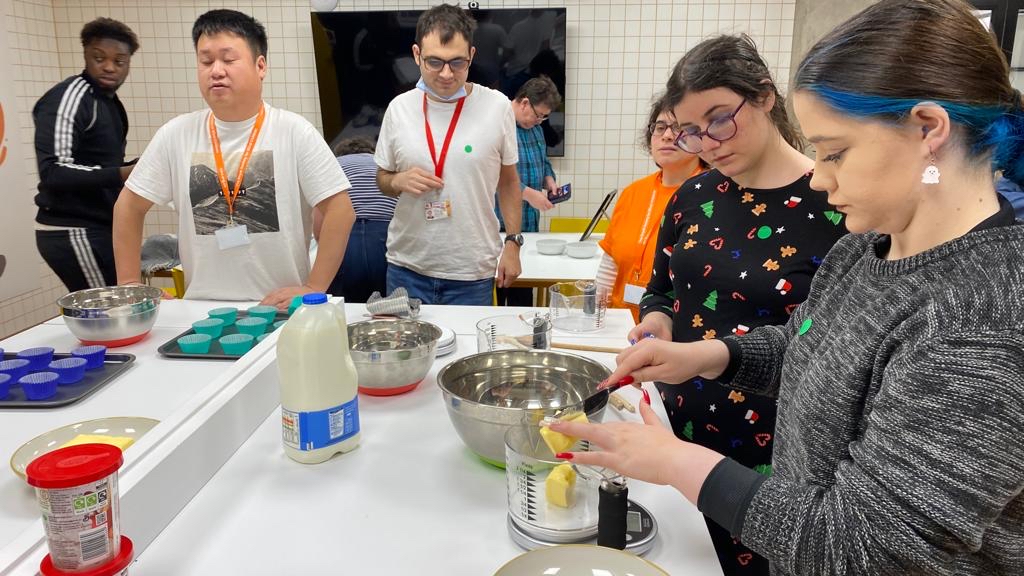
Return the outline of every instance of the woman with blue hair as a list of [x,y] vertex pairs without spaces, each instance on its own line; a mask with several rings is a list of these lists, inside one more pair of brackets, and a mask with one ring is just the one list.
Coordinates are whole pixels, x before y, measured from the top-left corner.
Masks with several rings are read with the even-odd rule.
[[812,283],[809,296],[784,326],[763,326],[741,336],[685,343],[648,339],[622,352],[609,383],[630,375],[640,381],[681,382],[696,376],[721,381],[748,392],[776,394],[778,411],[772,475],[766,477],[702,446],[677,440],[648,406],[642,406],[643,423],[555,424],[553,430],[590,440],[602,450],[560,454],[575,463],[605,465],[633,478],[672,486],[749,548],[770,560],[773,574],[1024,574],[1024,303],[1024,224],[1015,221],[1011,205],[997,196],[992,178],[995,170],[1019,184],[1024,176],[1024,114],[1019,93],[1010,86],[1008,65],[994,41],[962,0],[883,0],[861,12],[819,41],[802,61],[794,83],[794,107],[806,137],[816,148],[813,186],[844,214],[850,233],[830,250]]

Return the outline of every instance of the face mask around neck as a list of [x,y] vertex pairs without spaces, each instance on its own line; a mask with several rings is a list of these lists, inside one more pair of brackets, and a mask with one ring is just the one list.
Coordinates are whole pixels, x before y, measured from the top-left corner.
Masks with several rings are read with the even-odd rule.
[[438,94],[426,84],[421,75],[421,77],[415,87],[439,100],[447,102],[452,102],[467,95],[465,85],[461,86],[453,95],[446,97]]

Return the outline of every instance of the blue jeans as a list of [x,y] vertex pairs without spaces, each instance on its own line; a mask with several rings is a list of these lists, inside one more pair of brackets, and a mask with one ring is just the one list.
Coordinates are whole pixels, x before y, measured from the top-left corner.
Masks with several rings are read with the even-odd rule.
[[473,281],[450,280],[425,276],[403,267],[389,263],[387,273],[387,290],[389,295],[397,287],[401,286],[406,288],[410,296],[421,300],[423,304],[468,305],[491,306],[493,301],[494,278],[489,278]]
[[381,220],[357,219],[354,223],[349,237],[343,262],[329,288],[329,293],[336,296],[344,296],[347,303],[364,303],[375,290],[386,296],[387,263],[386,258],[386,244],[389,221]]

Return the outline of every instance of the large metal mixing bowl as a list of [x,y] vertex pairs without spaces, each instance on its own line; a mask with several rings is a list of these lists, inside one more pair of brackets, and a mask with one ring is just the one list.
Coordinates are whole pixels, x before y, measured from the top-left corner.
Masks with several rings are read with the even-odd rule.
[[415,320],[370,320],[349,324],[348,331],[350,353],[358,374],[360,392],[371,395],[383,396],[400,394],[414,389],[428,372],[435,358],[437,343],[442,331],[431,323]]
[[544,417],[565,408],[584,409],[591,419],[599,419],[607,404],[608,393],[597,395],[584,406],[583,401],[597,392],[597,385],[611,374],[610,370],[599,362],[578,355],[542,350],[501,350],[473,355],[455,361],[442,369],[437,376],[451,421],[465,444],[484,460],[497,466],[503,466],[505,461],[504,433],[510,426],[526,424],[535,425]]
[[129,285],[86,289],[70,293],[56,300],[68,329],[85,344],[100,344],[110,347],[124,346],[138,341],[146,336],[156,321],[162,294],[159,288],[141,285]]

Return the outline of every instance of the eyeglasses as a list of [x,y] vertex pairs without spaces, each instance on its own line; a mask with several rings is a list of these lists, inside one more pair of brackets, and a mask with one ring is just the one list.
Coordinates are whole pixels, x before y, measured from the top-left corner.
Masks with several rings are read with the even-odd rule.
[[675,124],[665,122],[659,120],[649,126],[651,133],[655,136],[662,136],[667,130],[671,130],[673,134],[679,134],[680,130],[679,126]]
[[425,67],[432,72],[441,72],[446,65],[450,68],[452,72],[461,72],[467,70],[470,64],[470,59],[460,57],[449,60],[433,57],[425,57],[423,60]]
[[724,142],[734,137],[738,129],[735,118],[747,100],[745,98],[732,113],[712,120],[705,131],[701,131],[694,127],[683,129],[675,139],[674,144],[681,149],[692,154],[703,152],[702,138],[706,136],[718,142]]
[[528,101],[533,112],[537,118],[538,122],[543,122],[547,120],[551,113],[545,114],[539,114],[533,103]]

